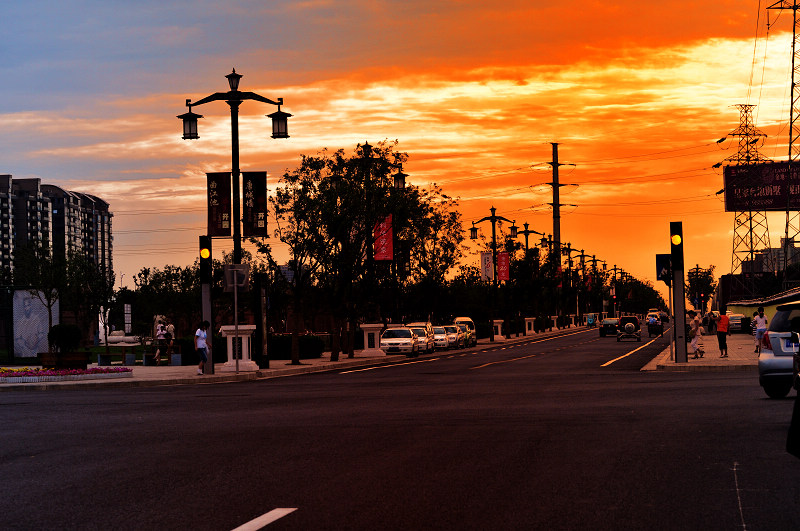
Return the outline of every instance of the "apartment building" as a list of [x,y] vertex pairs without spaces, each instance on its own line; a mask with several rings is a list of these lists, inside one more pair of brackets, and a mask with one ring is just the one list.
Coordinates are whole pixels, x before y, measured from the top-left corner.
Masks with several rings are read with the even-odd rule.
[[70,252],[79,252],[100,268],[107,271],[113,270],[112,254],[113,238],[111,230],[113,214],[109,210],[109,203],[93,195],[65,190],[55,185],[42,184],[40,178],[13,179],[11,175],[0,175],[0,269],[14,271],[14,250],[26,246],[43,246],[50,249],[57,255],[66,257]]

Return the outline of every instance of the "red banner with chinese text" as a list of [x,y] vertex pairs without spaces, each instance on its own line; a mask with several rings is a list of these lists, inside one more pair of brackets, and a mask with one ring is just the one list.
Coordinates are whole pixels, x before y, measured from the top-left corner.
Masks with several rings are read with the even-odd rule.
[[207,234],[212,237],[217,236],[231,236],[231,204],[232,200],[231,189],[231,172],[220,172],[218,173],[207,173],[207,197],[208,213]]
[[510,260],[508,252],[498,252],[497,255],[497,269],[498,281],[510,281]]
[[392,215],[390,214],[382,221],[375,225],[373,237],[374,239],[374,260],[393,260],[393,242]]

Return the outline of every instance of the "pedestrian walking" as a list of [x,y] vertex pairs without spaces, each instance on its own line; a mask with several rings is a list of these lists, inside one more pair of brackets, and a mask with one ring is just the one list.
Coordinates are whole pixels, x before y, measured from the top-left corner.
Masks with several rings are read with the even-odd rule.
[[727,315],[720,313],[715,320],[717,337],[721,358],[728,358],[727,343],[727,336],[730,335],[729,324],[729,319]]
[[756,347],[755,352],[760,354],[761,345],[761,341],[767,329],[768,321],[764,313],[764,307],[759,307],[757,312],[754,316],[753,320],[755,325],[756,332],[755,337]]
[[210,326],[209,322],[204,320],[200,324],[195,334],[194,341],[195,349],[200,360],[197,371],[197,375],[203,375],[204,363],[208,360],[207,355],[207,331]]
[[164,341],[167,330],[162,320],[158,320],[156,328],[156,351],[154,359],[158,365],[160,365],[161,357],[160,359],[161,350],[164,346]]
[[690,323],[690,327],[689,336],[691,340],[691,345],[693,352],[693,359],[702,358],[704,353],[700,346],[699,341],[702,329],[701,322],[698,315],[695,311],[691,310],[689,311]]

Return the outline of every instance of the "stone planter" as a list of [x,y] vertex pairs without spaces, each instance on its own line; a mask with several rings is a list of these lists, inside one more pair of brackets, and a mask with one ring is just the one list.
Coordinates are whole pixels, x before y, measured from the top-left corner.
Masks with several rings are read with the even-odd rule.
[[87,350],[83,352],[77,351],[71,352],[55,352],[39,353],[42,367],[48,369],[86,369],[89,363],[90,358],[90,354]]

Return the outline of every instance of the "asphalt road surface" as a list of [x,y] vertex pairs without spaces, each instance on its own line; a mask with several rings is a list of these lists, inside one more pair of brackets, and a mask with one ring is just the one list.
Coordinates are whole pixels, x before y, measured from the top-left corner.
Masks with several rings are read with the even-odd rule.
[[619,343],[589,330],[508,347],[499,344],[472,353],[446,352],[434,360],[409,360],[407,364],[243,383],[149,388],[0,393],[0,526],[4,529],[253,529],[406,529],[631,529],[776,530],[800,528],[800,462],[785,452],[785,438],[793,401],[764,398],[755,373],[647,373],[638,370],[667,344],[665,338]]

